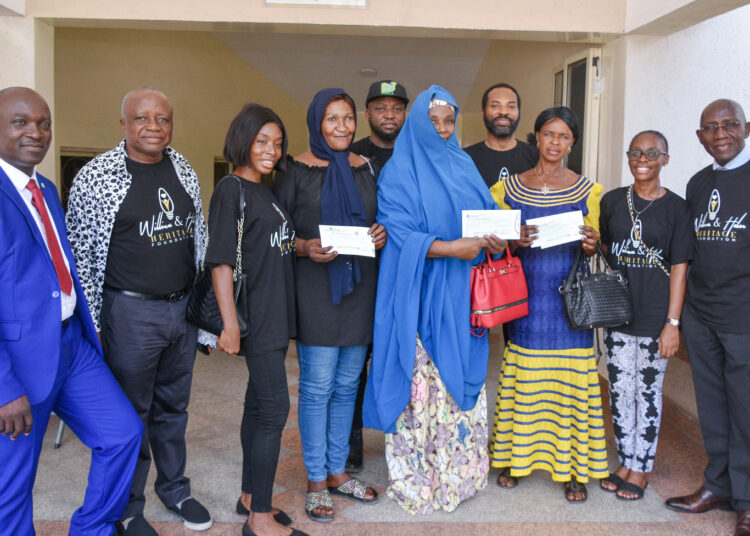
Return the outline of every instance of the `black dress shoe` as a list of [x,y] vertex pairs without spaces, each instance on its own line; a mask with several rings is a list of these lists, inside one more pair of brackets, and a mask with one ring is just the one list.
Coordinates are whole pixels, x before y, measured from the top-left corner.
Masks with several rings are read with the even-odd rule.
[[714,509],[727,510],[732,510],[732,507],[728,499],[718,496],[702,486],[694,494],[678,497],[669,498],[665,503],[666,507],[681,513],[703,513]]
[[[292,519],[284,511],[279,509],[278,513],[273,515],[275,521],[281,525],[288,526],[292,524]],[[237,502],[236,507],[236,513],[243,516],[249,516],[250,512],[243,504],[240,497]]]
[[735,529],[734,536],[750,536],[750,510],[739,510],[737,513],[737,520]]
[[350,450],[346,465],[346,473],[357,473],[362,470],[363,462],[363,443],[362,428],[352,429],[350,436],[349,443]]
[[[257,536],[252,530],[247,523],[244,523],[242,529],[242,536]],[[310,536],[306,533],[296,529],[292,529],[293,531],[290,536]]]

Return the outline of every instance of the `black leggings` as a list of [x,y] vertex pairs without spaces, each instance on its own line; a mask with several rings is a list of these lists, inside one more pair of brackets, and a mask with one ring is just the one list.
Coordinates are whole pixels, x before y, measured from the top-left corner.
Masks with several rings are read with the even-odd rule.
[[290,407],[285,365],[286,348],[259,355],[246,356],[249,378],[245,398],[244,410],[241,428],[241,440],[243,455],[242,492],[252,494],[251,511],[259,513],[266,513],[271,511],[273,487],[280,450],[281,437],[288,415]]

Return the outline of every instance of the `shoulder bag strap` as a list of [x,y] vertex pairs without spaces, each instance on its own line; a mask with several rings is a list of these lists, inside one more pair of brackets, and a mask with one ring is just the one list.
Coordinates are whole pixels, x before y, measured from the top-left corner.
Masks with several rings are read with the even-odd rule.
[[[650,257],[661,269],[668,277],[670,277],[670,273],[662,262],[658,258],[654,253],[645,243],[641,234],[640,238],[640,242],[644,249],[646,250]],[[635,227],[634,207],[633,206],[632,196],[633,186],[629,185],[627,192],[627,200],[628,208],[631,220],[633,227]]]
[[240,190],[239,201],[239,218],[237,222],[237,235],[238,233],[237,246],[236,263],[233,272],[233,280],[237,281],[238,276],[242,271],[242,248],[241,250],[244,227],[245,211],[246,204],[245,202],[244,191],[242,185],[242,179],[236,176],[235,178],[238,182],[238,186]]

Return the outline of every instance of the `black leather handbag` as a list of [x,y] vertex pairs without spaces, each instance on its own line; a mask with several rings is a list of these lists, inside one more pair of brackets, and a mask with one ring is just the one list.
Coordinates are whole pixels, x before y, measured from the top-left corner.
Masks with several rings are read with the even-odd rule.
[[599,244],[597,244],[596,260],[597,272],[591,272],[589,261],[582,247],[579,247],[576,257],[567,279],[563,283],[559,290],[562,295],[569,328],[574,329],[589,329],[603,327],[611,328],[629,324],[632,320],[633,313],[631,296],[627,279],[619,270],[612,270],[605,258]]
[[[202,261],[187,306],[186,317],[187,321],[212,334],[219,336],[223,329],[223,323],[217,302],[210,269],[205,269],[203,259]],[[242,253],[241,249],[244,225],[245,200],[240,177],[236,177],[240,189],[239,204],[239,211],[240,217],[237,222],[237,253],[235,266],[233,270],[234,298],[241,339],[249,334],[249,307],[247,291],[246,276],[242,271]],[[208,245],[207,238],[206,249]]]

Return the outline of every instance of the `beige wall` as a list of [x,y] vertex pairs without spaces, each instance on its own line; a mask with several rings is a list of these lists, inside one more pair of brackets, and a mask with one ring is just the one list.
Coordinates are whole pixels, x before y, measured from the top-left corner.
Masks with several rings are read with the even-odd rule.
[[486,88],[498,82],[505,82],[515,87],[521,95],[522,103],[521,121],[516,134],[518,138],[525,140],[526,133],[533,131],[533,123],[539,112],[553,104],[553,83],[555,70],[563,64],[565,58],[586,49],[588,45],[557,43],[513,41],[493,41],[486,56],[464,109],[461,113],[463,117],[460,133],[461,143],[466,146],[487,138],[481,114],[481,97]]
[[282,118],[289,132],[291,154],[301,152],[307,145],[305,111],[287,96],[208,33],[69,29],[58,29],[55,38],[55,63],[57,111],[55,137],[57,147],[108,149],[116,145],[123,137],[119,123],[121,98],[126,91],[136,86],[147,85],[158,87],[170,96],[174,107],[175,125],[172,145],[186,156],[200,177],[204,196],[207,201],[213,188],[213,158],[221,155],[227,126],[245,102],[256,101],[273,108]]

